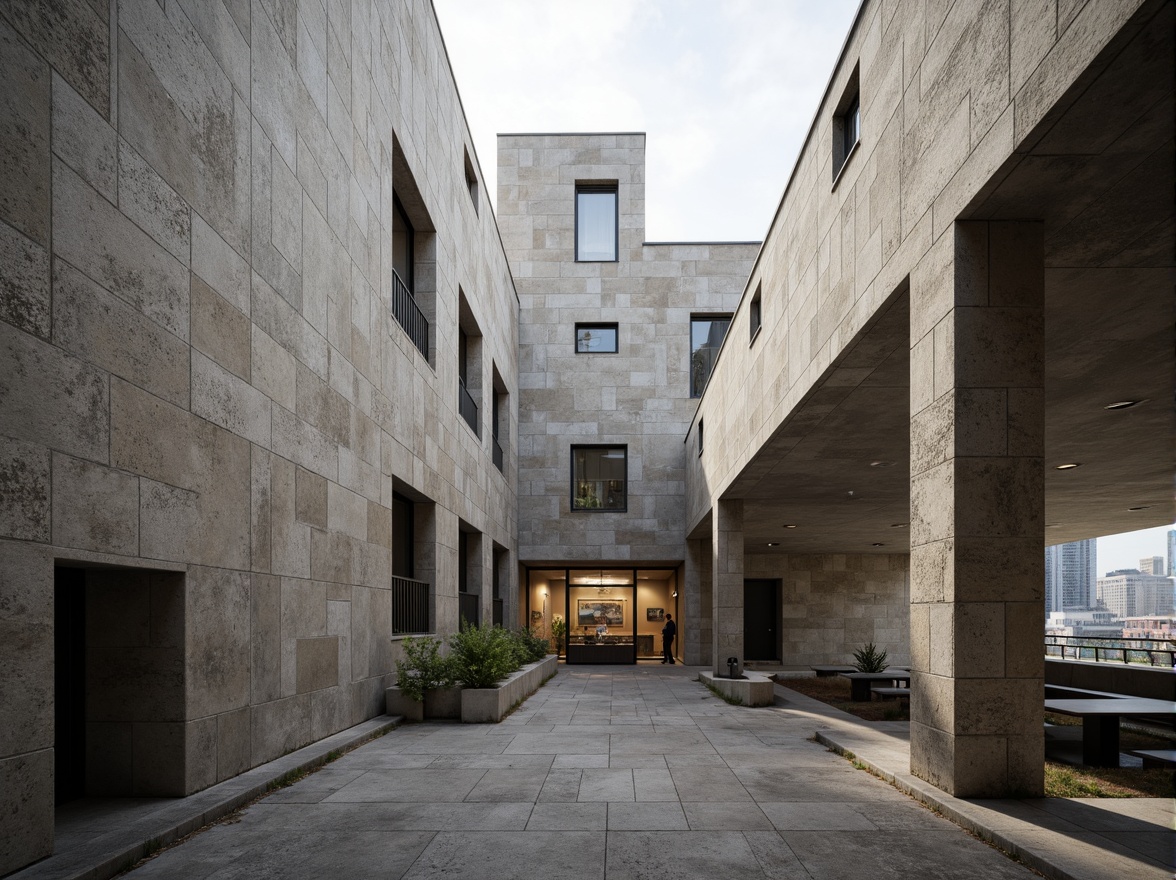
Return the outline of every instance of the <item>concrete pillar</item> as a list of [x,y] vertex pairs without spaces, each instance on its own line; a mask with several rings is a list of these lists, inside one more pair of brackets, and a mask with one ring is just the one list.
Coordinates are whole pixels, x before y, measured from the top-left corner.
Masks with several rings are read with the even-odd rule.
[[712,662],[716,673],[725,675],[729,672],[726,661],[729,656],[738,657],[741,670],[744,658],[744,621],[743,617],[744,581],[743,503],[741,499],[729,500],[718,499],[714,504],[712,514],[712,607],[713,611]]
[[469,548],[472,564],[470,575],[470,589],[480,595],[480,619],[485,624],[492,624],[493,618],[494,543],[487,535],[476,533],[476,539],[471,541]]
[[1034,222],[961,222],[944,234],[911,275],[911,650],[912,672],[911,771],[953,795],[962,797],[1041,796],[1043,789],[1043,443],[1043,230]]
[[711,543],[704,539],[689,539],[686,543],[686,555],[683,567],[682,610],[684,635],[682,639],[683,661],[689,665],[708,665],[712,664],[713,612],[711,582]]

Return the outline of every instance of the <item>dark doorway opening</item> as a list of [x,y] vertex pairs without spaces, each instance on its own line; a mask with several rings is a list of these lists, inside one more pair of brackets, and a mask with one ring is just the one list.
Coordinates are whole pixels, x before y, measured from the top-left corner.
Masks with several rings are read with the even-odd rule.
[[84,796],[86,787],[86,707],[85,618],[86,608],[85,573],[83,569],[61,567],[54,570],[55,726],[55,803],[62,804]]
[[778,596],[781,583],[777,580],[765,579],[746,579],[744,583],[744,645],[746,661],[776,661],[780,660],[779,643]]

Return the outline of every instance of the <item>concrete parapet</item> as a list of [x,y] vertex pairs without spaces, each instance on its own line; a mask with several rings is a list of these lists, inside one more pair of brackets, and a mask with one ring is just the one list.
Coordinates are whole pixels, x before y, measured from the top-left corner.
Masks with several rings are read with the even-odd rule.
[[774,704],[774,683],[767,675],[746,670],[742,679],[733,679],[720,677],[709,671],[700,672],[700,681],[725,696],[737,701],[746,706],[753,707],[769,706]]

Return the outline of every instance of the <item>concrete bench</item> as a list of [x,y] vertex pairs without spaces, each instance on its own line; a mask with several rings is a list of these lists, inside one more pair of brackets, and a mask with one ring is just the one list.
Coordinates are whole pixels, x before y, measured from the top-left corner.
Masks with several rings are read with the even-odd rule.
[[872,689],[872,693],[878,695],[881,699],[910,698],[911,691],[909,687],[876,687]]
[[1045,684],[1045,695],[1047,699],[1107,699],[1111,698],[1120,699],[1129,698],[1130,695],[1111,692],[1099,691],[1065,686]]
[[1158,768],[1176,767],[1176,749],[1159,749],[1157,750],[1135,750],[1128,753],[1133,756],[1140,757],[1143,761],[1143,767],[1147,769]]
[[814,671],[818,677],[830,677],[835,676],[843,672],[851,672],[855,671],[855,667],[846,665],[845,666],[837,665],[813,665],[809,668]]

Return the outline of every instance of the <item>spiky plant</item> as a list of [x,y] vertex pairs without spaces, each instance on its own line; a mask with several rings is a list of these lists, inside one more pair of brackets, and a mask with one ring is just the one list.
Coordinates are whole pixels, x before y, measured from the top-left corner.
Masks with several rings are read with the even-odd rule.
[[872,641],[865,645],[855,650],[853,654],[855,668],[860,672],[869,673],[883,672],[887,665],[887,651],[878,649]]

